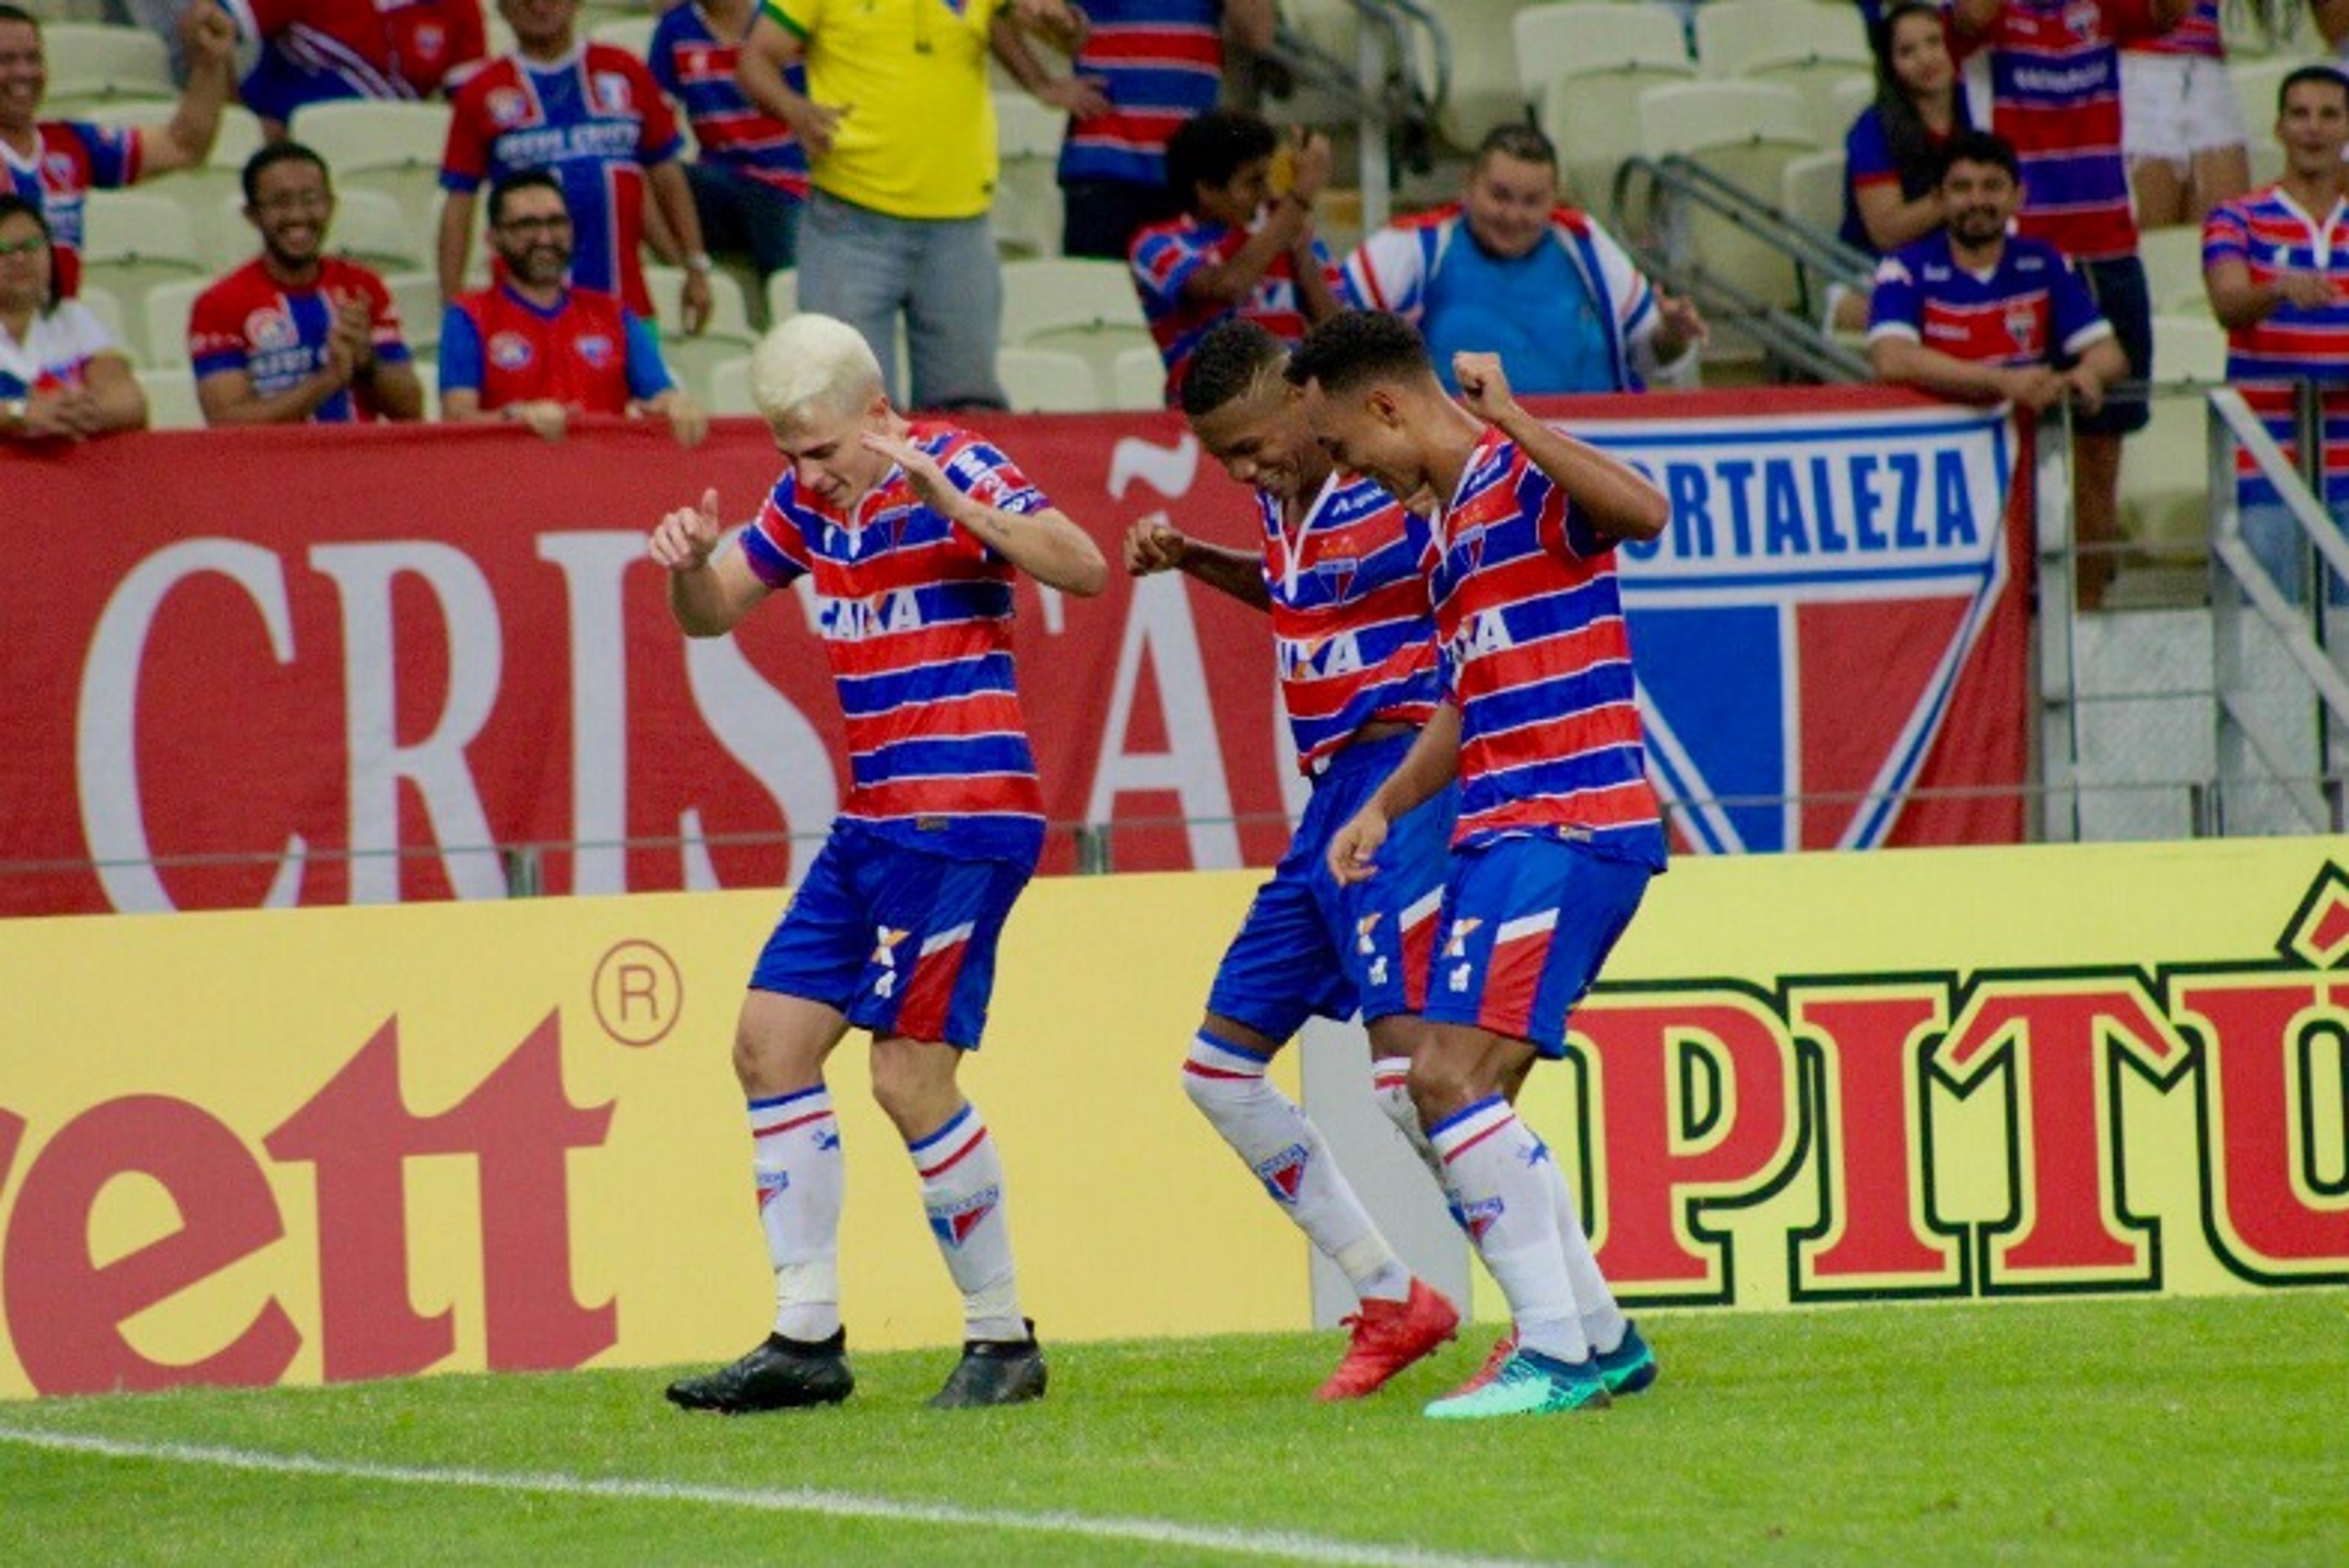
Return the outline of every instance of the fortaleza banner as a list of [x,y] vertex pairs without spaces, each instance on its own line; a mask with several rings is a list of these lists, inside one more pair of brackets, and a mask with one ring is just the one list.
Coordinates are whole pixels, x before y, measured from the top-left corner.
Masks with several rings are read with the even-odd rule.
[[[768,1326],[772,1298],[728,1050],[743,975],[775,913],[772,898],[746,892],[0,923],[0,1396],[220,1383],[339,1380],[449,1369],[667,1365],[736,1355]],[[2349,839],[1692,859],[1660,880],[1575,1028],[1571,1060],[1536,1070],[1522,1104],[1576,1183],[1606,1271],[1635,1306],[1765,1307],[1861,1297],[2025,1297],[2055,1293],[2224,1293],[2349,1280]],[[984,1047],[963,1077],[1003,1150],[1024,1309],[1059,1340],[1305,1327],[1309,1316],[1305,1243],[1185,1099],[1178,1071],[1210,973],[1256,879],[1239,872],[1040,880],[1014,913]],[[952,1343],[959,1315],[899,1140],[869,1101],[859,1040],[833,1068],[848,1173],[843,1310],[859,1348]],[[1360,1040],[1334,1039],[1353,1081],[1330,1094],[1369,1094]]]
[[[0,470],[19,559],[0,592],[9,675],[0,696],[0,913],[142,911],[501,897],[513,868],[498,851],[541,845],[546,891],[588,892],[781,885],[802,869],[846,789],[842,726],[806,593],[766,605],[733,638],[690,642],[675,629],[642,536],[661,512],[716,486],[729,517],[749,517],[780,468],[761,426],[727,420],[702,449],[681,453],[659,428],[607,424],[552,446],[517,429],[283,429],[143,436],[7,459]],[[1675,503],[1661,543],[1627,553],[1628,601],[1659,777],[1683,846],[1706,851],[2018,840],[2025,733],[2023,453],[2003,418],[1867,388],[1584,400],[1554,411],[1649,470]],[[1019,588],[1020,685],[1053,822],[1046,868],[1186,869],[1270,864],[1305,797],[1278,710],[1264,618],[1174,574],[1133,583],[1120,571],[1094,601]],[[981,424],[1114,559],[1130,523],[1157,515],[1206,540],[1255,548],[1254,510],[1170,415],[989,419]]]

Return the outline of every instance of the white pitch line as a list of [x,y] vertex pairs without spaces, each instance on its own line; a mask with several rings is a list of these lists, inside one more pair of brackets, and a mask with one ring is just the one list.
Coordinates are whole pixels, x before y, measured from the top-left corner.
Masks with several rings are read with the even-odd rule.
[[382,1465],[228,1448],[129,1441],[97,1436],[0,1427],[0,1444],[115,1459],[322,1479],[622,1501],[686,1503],[764,1511],[1049,1534],[1195,1549],[1225,1554],[1354,1568],[1532,1568],[1531,1559],[1477,1557],[1286,1532],[1243,1532],[1145,1518],[976,1509],[807,1489],[765,1490],[570,1475]]

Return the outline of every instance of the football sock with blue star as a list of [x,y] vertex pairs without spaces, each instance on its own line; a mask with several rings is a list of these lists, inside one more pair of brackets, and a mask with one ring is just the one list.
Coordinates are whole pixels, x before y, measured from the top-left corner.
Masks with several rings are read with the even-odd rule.
[[1431,1144],[1443,1158],[1457,1191],[1464,1223],[1479,1254],[1510,1305],[1520,1349],[1532,1349],[1567,1363],[1578,1363],[1589,1356],[1560,1238],[1551,1174],[1541,1167],[1553,1162],[1547,1147],[1520,1121],[1506,1099],[1496,1095],[1448,1116],[1429,1130]]
[[837,1246],[843,1192],[841,1141],[829,1092],[822,1083],[792,1093],[753,1099],[748,1104],[760,1220],[777,1283],[776,1332],[796,1341],[825,1341],[840,1328]]

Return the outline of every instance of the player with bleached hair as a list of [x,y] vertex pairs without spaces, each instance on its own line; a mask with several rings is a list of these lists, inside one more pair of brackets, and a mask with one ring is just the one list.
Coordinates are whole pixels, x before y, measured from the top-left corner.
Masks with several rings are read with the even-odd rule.
[[1042,850],[1044,808],[1014,681],[1011,628],[1015,574],[1085,597],[1105,586],[1108,567],[1093,542],[990,443],[947,423],[906,420],[886,399],[879,363],[855,329],[823,315],[800,315],[770,332],[752,356],[752,396],[789,466],[734,548],[723,548],[718,493],[663,517],[648,539],[651,556],[668,572],[671,613],[688,636],[724,635],[774,591],[806,574],[816,588],[817,622],[845,715],[853,779],[849,798],[753,970],[737,1026],[733,1064],[747,1099],[759,1212],[778,1286],[773,1333],[736,1362],[667,1388],[679,1407],[732,1413],[836,1403],[852,1392],[835,1264],[843,1193],[841,1141],[823,1074],[829,1056],[852,1026],[870,1031],[873,1093],[908,1145],[932,1230],[965,1304],[964,1355],[931,1405],[957,1408],[1022,1403],[1045,1393],[1046,1362],[1019,1305],[1005,1210],[1003,1165],[982,1117],[957,1086],[961,1057],[979,1044],[1001,927]]
[[1311,798],[1292,842],[1224,955],[1182,1070],[1185,1093],[1312,1244],[1346,1274],[1360,1300],[1345,1359],[1318,1391],[1323,1400],[1363,1398],[1454,1336],[1459,1313],[1444,1295],[1411,1274],[1371,1218],[1310,1117],[1268,1079],[1270,1063],[1309,1017],[1362,1017],[1373,1055],[1372,1081],[1381,1107],[1424,1150],[1406,1085],[1454,814],[1449,789],[1402,818],[1381,854],[1381,877],[1347,889],[1323,865],[1327,840],[1402,758],[1437,702],[1435,630],[1421,566],[1427,526],[1372,481],[1335,469],[1304,422],[1300,392],[1287,381],[1288,346],[1258,322],[1234,318],[1206,334],[1189,360],[1179,399],[1195,434],[1236,480],[1254,487],[1263,542],[1253,552],[1194,540],[1158,520],[1135,522],[1123,542],[1125,566],[1137,576],[1175,569],[1269,615],[1298,765],[1313,780]]
[[1289,377],[1306,389],[1308,420],[1330,457],[1402,497],[1437,497],[1429,577],[1444,656],[1443,700],[1405,758],[1329,846],[1330,871],[1342,885],[1382,873],[1379,851],[1406,814],[1457,779],[1459,799],[1437,951],[1423,1011],[1430,1037],[1413,1060],[1409,1088],[1475,1244],[1511,1305],[1516,1347],[1496,1370],[1426,1408],[1432,1418],[1478,1418],[1597,1408],[1654,1379],[1655,1359],[1610,1297],[1544,1142],[1516,1116],[1508,1093],[1537,1057],[1563,1057],[1568,1018],[1664,863],[1666,842],[1645,759],[1612,550],[1619,540],[1656,538],[1670,516],[1665,496],[1624,464],[1545,426],[1515,402],[1496,356],[1461,352],[1453,361],[1465,408],[1445,395],[1416,329],[1392,315],[1349,312],[1314,328],[1294,354]]

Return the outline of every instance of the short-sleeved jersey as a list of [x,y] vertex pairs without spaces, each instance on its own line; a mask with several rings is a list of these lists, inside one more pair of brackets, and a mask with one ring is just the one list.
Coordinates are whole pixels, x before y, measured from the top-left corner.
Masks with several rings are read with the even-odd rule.
[[[814,581],[816,621],[845,717],[853,789],[841,812],[912,847],[949,855],[1031,861],[1041,848],[1044,807],[1016,687],[1012,646],[1014,568],[982,541],[924,503],[901,469],[895,468],[845,515],[784,473],[740,541],[747,562],[763,583],[781,588],[804,573]],[[934,459],[957,489],[984,505],[1023,516],[1044,511],[1051,504],[1003,453],[967,430],[926,421],[914,423],[907,438]]]
[[[1615,239],[1584,211],[1562,206],[1552,212],[1547,239],[1527,257],[1498,263],[1478,248],[1460,205],[1454,203],[1389,225],[1366,238],[1346,260],[1340,292],[1346,302],[1359,308],[1393,312],[1423,326],[1440,376],[1449,384],[1450,355],[1438,349],[1438,341],[1503,353],[1513,384],[1524,391],[1638,391],[1659,366],[1650,344],[1660,324],[1652,287]],[[1528,332],[1555,334],[1568,329],[1585,302],[1598,325],[1609,371],[1604,385],[1551,387],[1528,377],[1507,351],[1509,337]],[[1547,321],[1491,323],[1476,319],[1484,312],[1523,308],[1507,304],[1495,271],[1547,278],[1554,301]],[[1581,299],[1569,296],[1578,278]]]
[[1165,182],[1164,150],[1171,135],[1183,122],[1217,107],[1223,67],[1222,0],[1091,0],[1084,7],[1091,29],[1071,67],[1074,75],[1097,83],[1112,108],[1104,114],[1072,119],[1061,147],[1058,176],[1061,182],[1117,181],[1160,187]]
[[542,308],[503,284],[459,297],[448,309],[440,348],[440,383],[442,395],[460,389],[477,391],[484,411],[523,401],[550,400],[589,414],[624,414],[631,399],[647,399],[671,387],[649,325],[606,293],[571,288],[553,309]]
[[0,324],[0,397],[11,398],[74,390],[85,385],[88,364],[101,354],[119,353],[119,348],[88,308],[74,301],[64,301],[52,310],[33,317],[25,340],[16,340],[4,324]]
[[[1855,248],[1872,254],[1880,253],[1868,236],[1857,205],[1857,191],[1879,185],[1896,186],[1903,201],[1913,201],[1930,193],[1938,184],[1938,170],[1929,160],[1904,166],[1893,151],[1881,108],[1872,103],[1857,117],[1845,137],[1846,170],[1843,215],[1838,236]],[[1966,94],[1955,94],[1952,132],[1971,128]],[[1935,136],[1929,130],[1928,142],[1937,151],[1949,136]]]
[[2223,60],[2225,56],[2220,0],[2196,0],[2186,17],[2170,32],[2131,39],[2121,46],[2126,52],[2195,57]]
[[241,97],[259,115],[284,121],[306,103],[355,98],[414,100],[430,96],[485,57],[485,23],[480,0],[224,0],[244,36],[264,41],[259,62],[240,86]]
[[63,296],[70,297],[78,292],[87,191],[95,189],[117,189],[135,183],[141,174],[144,134],[137,129],[77,121],[39,121],[34,128],[39,146],[29,162],[0,141],[0,165],[4,163],[12,192],[41,208],[51,232],[57,278]]
[[1868,338],[1905,337],[1961,360],[2013,367],[2042,365],[2074,356],[2112,331],[2075,272],[2050,245],[2009,235],[1997,264],[1986,277],[1956,262],[1946,230],[1930,235],[1880,261],[1875,276]]
[[[381,279],[367,268],[338,257],[322,258],[316,281],[305,287],[288,286],[271,273],[261,257],[225,275],[197,298],[191,310],[187,342],[196,380],[231,372],[244,372],[256,394],[271,397],[299,385],[323,366],[339,299],[354,296],[367,300],[372,319],[371,345],[379,364],[407,363],[410,357],[395,304]],[[319,405],[308,417],[311,422],[365,422],[382,418],[365,387],[347,387]]]
[[582,288],[616,294],[638,315],[654,315],[640,263],[647,170],[678,157],[683,144],[673,112],[642,61],[615,46],[589,41],[554,64],[542,65],[511,54],[492,61],[468,78],[452,98],[452,119],[441,170],[441,185],[453,191],[470,192],[504,174],[534,169],[550,170],[562,184],[574,228],[573,283]]
[[[2284,272],[2322,274],[2333,285],[2331,302],[2313,309],[2284,303],[2264,319],[2230,331],[2227,379],[2237,387],[2288,456],[2296,456],[2298,443],[2292,382],[2310,379],[2322,385],[2327,501],[2337,504],[2349,500],[2349,201],[2337,201],[2321,220],[2303,211],[2276,184],[2220,204],[2206,220],[2202,232],[2205,268],[2230,261],[2242,263],[2254,285],[2272,284]],[[2240,499],[2247,502],[2273,500],[2276,492],[2243,453],[2238,456]]]
[[838,122],[831,150],[812,166],[812,184],[833,196],[884,214],[905,219],[953,220],[978,217],[991,206],[998,170],[998,130],[988,76],[988,37],[1000,0],[925,0],[918,4],[873,4],[866,0],[766,0],[766,10],[804,44],[808,98],[819,105],[854,108]]
[[1612,546],[1575,512],[1563,491],[1506,437],[1489,428],[1480,438],[1449,504],[1434,526],[1429,566],[1448,695],[1460,709],[1459,811],[1454,844],[1465,849],[1517,834],[1553,836],[1585,844],[1595,852],[1661,870],[1667,850],[1656,797],[1646,775],[1644,742]]
[[1992,20],[1970,44],[1961,36],[1961,49],[1988,51],[1992,110],[1989,128],[2015,147],[2022,165],[2024,202],[2018,227],[2023,235],[2047,241],[2075,261],[2105,260],[2133,253],[2137,245],[2122,150],[2117,43],[2156,33],[2147,0],[2004,0]]
[[1259,489],[1256,495],[1263,531],[1262,575],[1268,592],[1280,686],[1300,771],[1312,773],[1365,725],[1384,720],[1424,725],[1439,698],[1435,630],[1423,569],[1431,537],[1426,523],[1370,480],[1332,473],[1292,531],[1285,525],[1280,500]]
[[[1170,404],[1175,400],[1190,358],[1210,330],[1233,316],[1253,320],[1288,344],[1301,341],[1309,325],[1290,255],[1277,255],[1247,300],[1236,306],[1184,297],[1185,284],[1202,269],[1226,262],[1248,242],[1251,231],[1190,215],[1140,229],[1130,245],[1129,261],[1146,319],[1167,369],[1166,392]],[[1339,285],[1338,273],[1317,238],[1313,253],[1333,290]]]
[[[801,201],[808,191],[808,166],[803,147],[787,127],[750,104],[736,85],[734,72],[741,40],[719,40],[697,5],[681,0],[660,15],[647,52],[647,65],[656,81],[685,111],[702,160],[723,165]],[[785,75],[794,91],[805,92],[804,70],[795,64]]]

